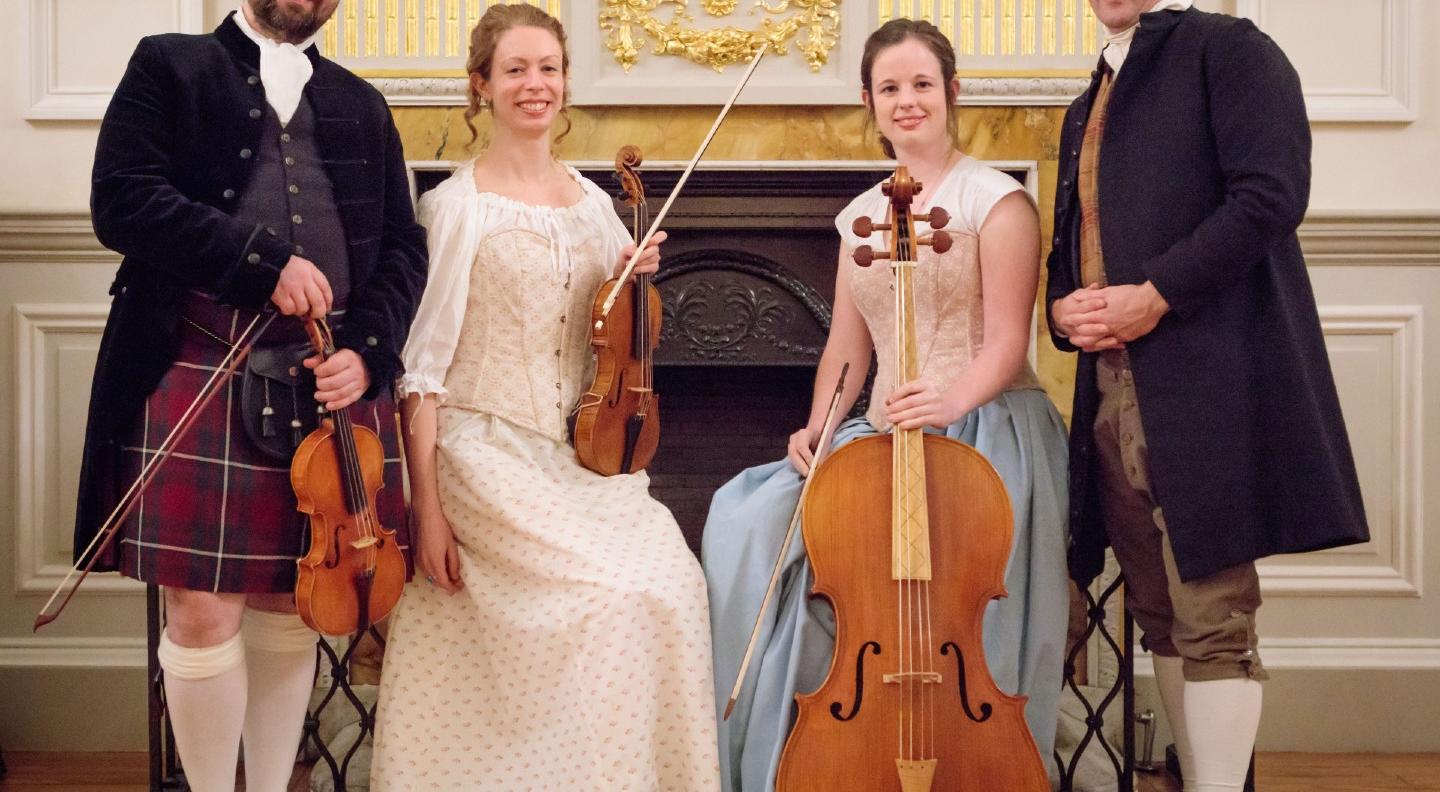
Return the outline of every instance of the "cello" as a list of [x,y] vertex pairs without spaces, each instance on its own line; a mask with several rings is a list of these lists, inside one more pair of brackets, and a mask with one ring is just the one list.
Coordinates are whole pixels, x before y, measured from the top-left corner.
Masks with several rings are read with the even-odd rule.
[[[571,433],[578,460],[584,467],[606,476],[636,472],[647,467],[659,446],[659,397],[653,390],[653,354],[659,342],[662,319],[661,299],[648,274],[635,275],[629,289],[621,289],[607,319],[605,311],[606,297],[623,282],[619,277],[608,280],[598,290],[592,310],[591,341],[596,357],[596,374],[571,417]],[[632,209],[632,232],[638,247],[649,221],[644,188],[637,169],[643,160],[640,148],[628,144],[618,151],[614,167],[622,186],[622,202]]]
[[[297,448],[291,463],[291,482],[297,498],[297,509],[309,517],[310,535],[309,550],[297,561],[298,573],[295,592],[297,611],[306,625],[325,635],[337,636],[363,632],[390,612],[399,600],[406,578],[406,563],[393,530],[380,525],[374,499],[383,482],[384,451],[380,440],[370,428],[354,425],[345,409],[330,414]],[[306,330],[316,351],[327,358],[336,352],[329,326],[322,320],[306,321]]]
[[[827,678],[815,692],[796,696],[798,716],[781,757],[777,780],[778,792],[849,789],[871,792],[1047,792],[1050,781],[1024,718],[1025,698],[1001,692],[989,675],[980,634],[987,602],[1005,595],[1004,578],[1013,532],[1012,506],[998,473],[978,451],[954,439],[897,427],[892,433],[858,439],[833,452],[817,469],[803,504],[803,536],[815,578],[813,594],[828,599],[836,615],[836,644]],[[887,259],[894,274],[898,382],[918,377],[913,280],[918,245],[944,252],[952,241],[943,230],[919,239],[914,222],[924,220],[935,230],[949,221],[940,208],[913,216],[909,206],[921,187],[902,165],[882,188],[890,201],[889,222],[880,225],[863,216],[853,226],[862,239],[877,230],[890,232],[888,252],[861,245],[852,255],[860,266]]]

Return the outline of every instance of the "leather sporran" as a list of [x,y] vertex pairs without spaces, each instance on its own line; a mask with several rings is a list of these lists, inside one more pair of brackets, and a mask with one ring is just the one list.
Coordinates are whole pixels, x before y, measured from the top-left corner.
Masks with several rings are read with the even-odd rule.
[[321,407],[313,397],[317,387],[313,372],[303,366],[302,361],[314,353],[307,343],[290,344],[253,349],[247,360],[242,382],[241,405],[242,424],[251,442],[269,456],[288,465],[302,440],[319,425]]

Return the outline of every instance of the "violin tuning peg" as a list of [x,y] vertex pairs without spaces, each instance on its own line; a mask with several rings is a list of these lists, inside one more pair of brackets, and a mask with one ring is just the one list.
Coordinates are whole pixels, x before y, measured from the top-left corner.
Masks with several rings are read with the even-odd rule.
[[941,229],[948,225],[950,218],[948,212],[941,207],[933,207],[923,219],[930,225],[932,229]]
[[852,258],[858,266],[864,267],[868,267],[876,260],[883,260],[888,259],[892,256],[888,251],[884,252],[876,253],[870,245],[862,245],[853,251]]
[[953,239],[949,234],[942,230],[936,230],[920,242],[922,244],[931,246],[934,251],[942,254],[948,251],[953,245]]

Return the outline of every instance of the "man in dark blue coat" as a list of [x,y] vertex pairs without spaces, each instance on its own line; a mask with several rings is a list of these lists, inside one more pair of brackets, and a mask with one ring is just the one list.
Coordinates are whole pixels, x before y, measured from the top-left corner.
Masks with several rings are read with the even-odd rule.
[[1091,86],[1068,110],[1063,131],[1047,301],[1051,331],[1058,348],[1080,352],[1071,435],[1072,575],[1084,586],[1098,573],[1108,541],[1125,574],[1127,603],[1141,626],[1179,751],[1186,791],[1241,789],[1260,716],[1263,672],[1254,625],[1261,594],[1253,560],[1270,554],[1306,551],[1367,541],[1366,519],[1312,292],[1296,234],[1309,198],[1310,133],[1298,77],[1280,49],[1248,21],[1193,10],[1189,0],[1089,0],[1109,35]]
[[[93,173],[92,216],[98,239],[123,255],[93,384],[77,519],[77,548],[83,555],[101,524],[244,333],[280,313],[259,338],[243,376],[223,387],[164,466],[97,565],[164,588],[167,621],[158,652],[177,747],[190,789],[232,790],[243,732],[247,789],[285,789],[293,767],[313,676],[316,636],[295,613],[296,559],[308,548],[305,523],[290,487],[288,457],[316,419],[317,403],[379,433],[386,448],[385,484],[374,504],[382,526],[404,529],[391,382],[400,374],[400,354],[425,278],[424,234],[415,221],[399,138],[383,98],[367,83],[320,56],[311,43],[339,0],[242,0],[240,7],[209,35],[159,35],[140,41],[102,122]],[[330,317],[338,351],[324,361],[306,351],[302,319]]]

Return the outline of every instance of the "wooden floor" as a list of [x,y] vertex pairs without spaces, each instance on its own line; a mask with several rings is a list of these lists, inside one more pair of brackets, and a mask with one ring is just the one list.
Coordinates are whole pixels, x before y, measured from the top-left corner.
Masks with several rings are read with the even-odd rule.
[[[1390,790],[1418,790],[1440,792],[1440,754],[1331,754],[1261,753],[1257,758],[1257,792],[1386,792]],[[0,792],[59,792],[66,789],[81,792],[145,792],[149,761],[144,753],[49,753],[7,752],[4,757],[9,773],[0,780]],[[1179,786],[1160,776],[1139,774],[1138,792],[1179,792]],[[305,788],[298,778],[290,785],[292,790]]]
[[[60,792],[67,789],[82,792],[148,792],[149,756],[143,752],[125,753],[62,753],[6,752],[4,758],[8,772],[0,781],[0,792]],[[289,792],[304,792],[308,789],[305,768],[298,765],[289,785]],[[237,783],[237,790],[244,790],[244,783]]]
[[[1426,792],[1440,792],[1440,754],[1341,754],[1259,753],[1256,758],[1256,792],[1384,792],[1388,790],[1422,790]],[[1180,792],[1180,786],[1169,776],[1137,773],[1137,792]]]

